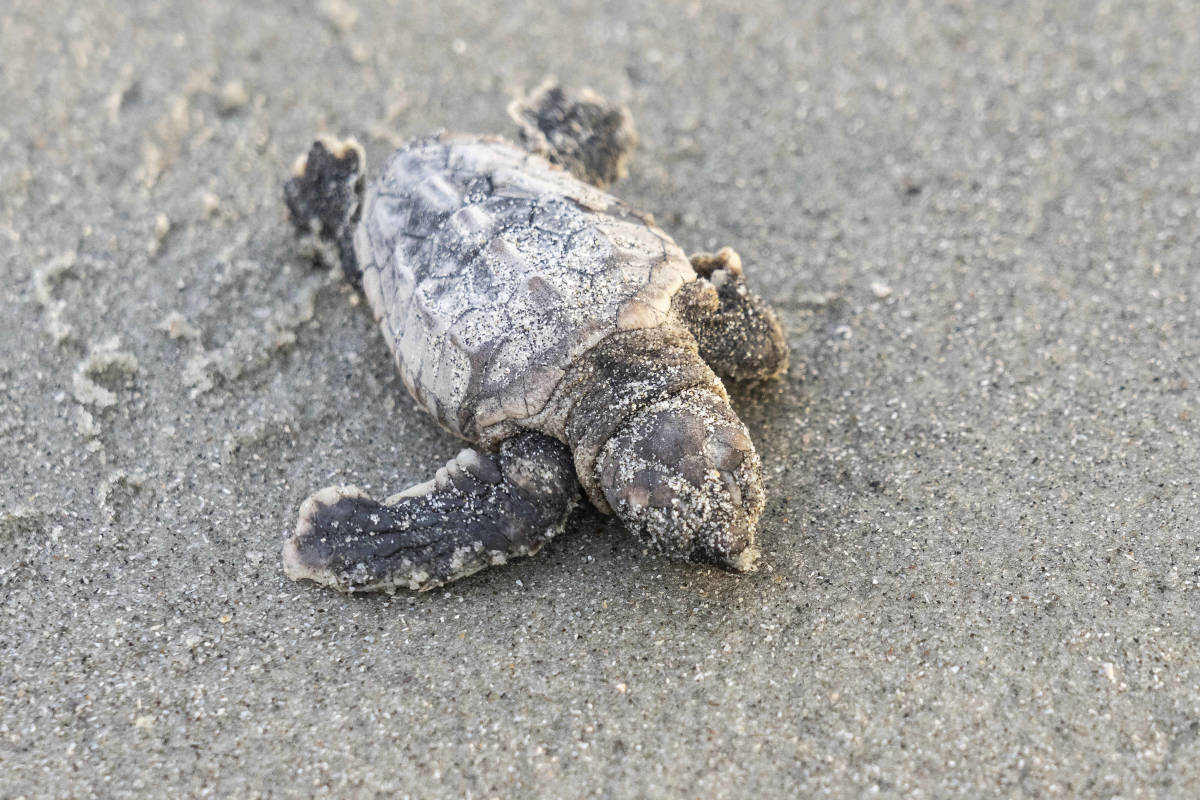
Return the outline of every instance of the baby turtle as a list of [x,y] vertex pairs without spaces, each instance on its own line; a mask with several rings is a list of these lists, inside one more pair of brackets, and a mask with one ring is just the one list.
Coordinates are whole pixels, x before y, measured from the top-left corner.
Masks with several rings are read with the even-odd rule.
[[287,574],[348,592],[435,587],[514,557],[533,554],[562,529],[580,493],[657,550],[741,572],[753,567],[755,527],[765,501],[759,460],[746,428],[731,408],[719,375],[738,380],[771,378],[787,368],[788,346],[776,314],[746,286],[739,256],[731,249],[689,257],[651,220],[600,189],[619,175],[634,138],[630,116],[589,92],[573,97],[550,84],[510,107],[529,150],[494,137],[446,133],[413,141],[392,154],[379,177],[365,186],[363,149],[353,140],[319,139],[299,162],[284,191],[292,223],[334,249],[348,279],[365,294],[411,396],[445,428],[472,443],[428,480],[379,503],[353,487],[329,487],[307,498],[282,556]]

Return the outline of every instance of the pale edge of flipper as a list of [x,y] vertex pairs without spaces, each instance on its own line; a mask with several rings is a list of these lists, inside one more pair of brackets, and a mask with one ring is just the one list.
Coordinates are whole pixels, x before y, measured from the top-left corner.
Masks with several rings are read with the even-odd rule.
[[354,229],[361,215],[362,200],[365,189],[365,151],[354,138],[340,139],[323,135],[313,143],[308,152],[300,156],[293,165],[292,178],[285,183],[284,194],[290,220],[301,239],[315,250],[319,258],[330,266],[340,264],[347,279],[356,287],[361,286],[361,272],[353,246]]
[[520,126],[520,138],[527,147],[566,169],[579,179],[603,189],[625,175],[627,157],[636,144],[637,138],[631,115],[627,108],[613,104],[592,90],[585,88],[576,93],[568,93],[554,78],[549,78],[530,92],[514,100],[508,107],[509,116]]
[[571,455],[565,444],[540,434],[523,433],[504,441],[496,454],[466,448],[437,472],[436,477],[378,503],[354,487],[330,487],[317,492],[302,504],[295,532],[284,545],[282,556],[286,574],[294,580],[309,580],[349,593],[398,589],[429,590],[517,556],[532,555],[562,530],[580,495]]

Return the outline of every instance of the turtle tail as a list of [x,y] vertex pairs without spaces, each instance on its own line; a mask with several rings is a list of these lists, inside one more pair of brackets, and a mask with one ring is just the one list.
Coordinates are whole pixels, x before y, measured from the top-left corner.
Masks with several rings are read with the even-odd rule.
[[283,187],[290,220],[301,236],[314,238],[319,250],[333,247],[346,277],[356,288],[361,288],[361,269],[354,251],[353,240],[354,229],[360,217],[365,183],[365,156],[362,146],[352,138],[341,140],[323,137],[313,143],[308,153],[298,159],[293,169],[293,176]]

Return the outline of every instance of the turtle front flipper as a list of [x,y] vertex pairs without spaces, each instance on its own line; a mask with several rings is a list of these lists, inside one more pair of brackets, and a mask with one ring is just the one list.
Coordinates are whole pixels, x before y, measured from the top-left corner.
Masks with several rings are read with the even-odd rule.
[[681,287],[673,302],[675,311],[697,341],[701,356],[717,374],[736,380],[761,380],[771,378],[786,371],[789,359],[789,345],[780,321],[770,306],[747,287],[740,257],[733,249],[726,247],[714,254],[700,252],[689,259],[700,278]]
[[307,579],[350,593],[400,588],[429,590],[510,558],[534,554],[562,529],[580,494],[569,449],[558,441],[537,433],[524,433],[503,442],[497,454],[465,449],[426,483],[416,485],[380,504],[353,487],[330,487],[315,493],[302,504],[296,531],[283,548],[284,571],[294,580]]
[[614,105],[593,91],[585,88],[577,94],[568,94],[554,79],[548,79],[526,96],[516,99],[508,108],[510,117],[520,126],[520,138],[528,148],[565,168],[577,178],[602,189],[625,175],[625,162],[637,139],[631,115],[626,108]]

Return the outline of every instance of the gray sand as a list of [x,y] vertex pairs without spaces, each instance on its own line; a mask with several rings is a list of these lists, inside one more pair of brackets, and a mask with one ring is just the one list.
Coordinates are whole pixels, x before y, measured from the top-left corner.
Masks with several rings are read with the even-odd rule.
[[[244,3],[10,3],[0,19],[0,453],[0,797],[232,796],[595,797],[991,796],[1194,797],[1200,792],[1200,266],[1200,11],[1191,3],[930,3],[881,12],[868,0],[788,7],[783,3],[574,5],[574,9],[327,0],[269,11]],[[653,213],[687,250],[737,246],[753,284],[777,303],[790,329],[795,362],[786,380],[736,399],[761,449],[771,498],[761,528],[762,570],[742,579],[641,553],[615,524],[583,511],[543,553],[422,596],[347,598],[284,578],[277,551],[309,491],[343,481],[383,495],[424,479],[460,447],[414,408],[393,372],[381,337],[349,289],[297,251],[283,217],[279,184],[316,131],[358,134],[375,165],[404,138],[439,128],[508,133],[507,99],[550,73],[629,103],[643,139],[619,194]]]

